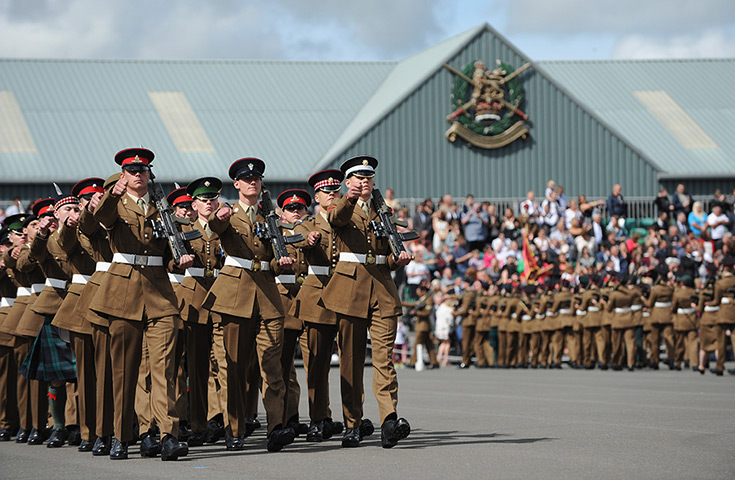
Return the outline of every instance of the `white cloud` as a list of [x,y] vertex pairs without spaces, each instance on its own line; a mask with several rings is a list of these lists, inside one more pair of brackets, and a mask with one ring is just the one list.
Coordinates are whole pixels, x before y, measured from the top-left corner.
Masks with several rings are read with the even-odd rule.
[[643,59],[666,58],[731,58],[735,53],[735,35],[729,35],[722,29],[712,29],[697,35],[683,35],[664,38],[644,35],[630,35],[620,38],[614,47],[611,56],[616,59]]

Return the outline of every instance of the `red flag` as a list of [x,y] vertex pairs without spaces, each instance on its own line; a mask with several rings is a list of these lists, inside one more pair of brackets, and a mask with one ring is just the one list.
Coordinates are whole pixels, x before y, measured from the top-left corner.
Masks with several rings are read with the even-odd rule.
[[524,269],[521,275],[522,281],[527,282],[529,278],[534,272],[538,270],[538,266],[533,253],[530,248],[528,241],[528,235],[526,231],[523,231],[523,239],[522,256],[524,265]]

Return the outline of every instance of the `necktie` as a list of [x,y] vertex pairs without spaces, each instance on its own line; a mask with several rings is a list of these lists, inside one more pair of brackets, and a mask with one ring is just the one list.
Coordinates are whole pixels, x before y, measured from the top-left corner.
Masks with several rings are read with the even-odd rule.
[[205,223],[204,226],[204,230],[207,236],[210,237],[211,237],[213,233],[208,225],[208,223]]
[[369,206],[367,202],[363,202],[362,207],[363,210],[365,214],[368,219],[370,218],[370,210]]
[[145,201],[141,198],[136,202],[144,214],[146,213],[146,205]]
[[252,206],[248,206],[246,209],[246,213],[248,216],[252,224],[254,222],[256,214],[255,208]]

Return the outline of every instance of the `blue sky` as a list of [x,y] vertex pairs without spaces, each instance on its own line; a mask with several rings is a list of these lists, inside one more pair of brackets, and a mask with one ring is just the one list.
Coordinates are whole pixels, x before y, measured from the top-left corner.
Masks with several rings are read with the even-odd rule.
[[733,57],[735,50],[735,1],[731,0],[427,0],[373,0],[365,2],[338,0],[204,0],[0,0],[0,57],[24,58],[201,59],[333,60],[346,61],[399,60],[486,21],[534,60]]

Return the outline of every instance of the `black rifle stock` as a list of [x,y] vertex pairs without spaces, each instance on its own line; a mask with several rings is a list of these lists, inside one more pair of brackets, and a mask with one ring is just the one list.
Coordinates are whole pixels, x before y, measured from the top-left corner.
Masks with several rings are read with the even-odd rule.
[[193,240],[202,236],[201,232],[195,229],[181,233],[176,227],[175,215],[160,185],[154,182],[155,177],[151,171],[151,198],[159,212],[160,216],[160,220],[153,220],[152,223],[154,238],[167,238],[174,260],[178,264],[182,256],[189,254],[184,242]]
[[395,219],[391,208],[386,204],[382,195],[378,189],[373,189],[372,196],[372,201],[380,220],[379,222],[371,221],[370,225],[374,232],[376,237],[388,239],[391,250],[396,261],[405,250],[403,242],[418,239],[419,235],[414,231],[402,233],[397,231],[396,225],[406,227],[407,223]]
[[280,261],[281,257],[289,257],[286,245],[304,241],[303,235],[299,234],[284,236],[281,232],[280,226],[288,228],[291,226],[283,224],[274,209],[270,193],[267,189],[263,188],[261,193],[262,197],[261,206],[263,210],[265,218],[265,222],[256,222],[255,227],[256,233],[261,240],[270,242],[273,249],[276,261]]

